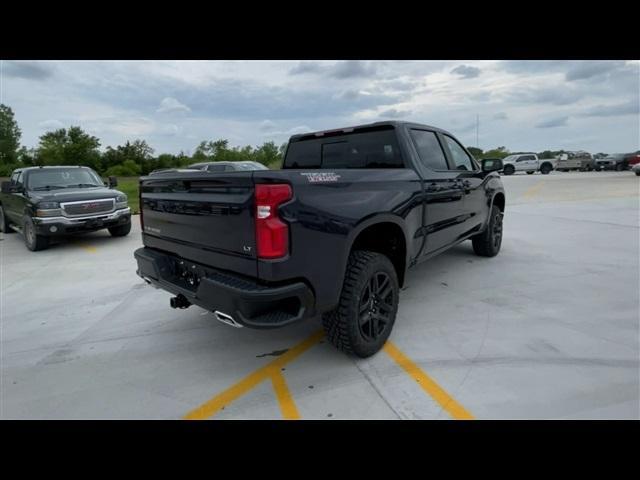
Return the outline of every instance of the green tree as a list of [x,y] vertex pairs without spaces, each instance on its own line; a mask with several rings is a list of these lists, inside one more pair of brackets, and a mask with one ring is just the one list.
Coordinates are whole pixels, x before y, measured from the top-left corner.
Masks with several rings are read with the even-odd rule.
[[43,165],[81,165],[88,166],[97,170],[101,170],[101,155],[99,151],[100,142],[98,138],[85,133],[79,126],[72,126],[68,130],[63,128],[52,132],[48,132],[41,136],[39,146],[37,153],[37,163]]
[[479,148],[475,147],[468,147],[470,146],[466,147],[469,152],[470,153],[476,158],[480,158],[483,154],[483,150]]
[[281,157],[280,154],[279,149],[274,142],[265,142],[262,146],[257,148],[255,152],[254,160],[266,166],[276,163]]
[[482,154],[482,158],[497,158],[502,159],[506,157],[511,153],[506,147],[502,146],[495,149],[490,150],[486,151]]
[[116,165],[109,168],[105,173],[108,176],[137,176],[141,174],[142,170],[141,166],[134,161],[129,159],[120,164]]
[[18,152],[18,157],[19,163],[23,166],[34,166],[38,165],[38,152],[36,148],[29,148],[29,149],[24,146],[22,146]]
[[14,117],[13,111],[10,107],[0,103],[0,164],[8,165],[17,163],[18,159],[18,150],[20,146],[21,131]]
[[145,174],[156,168],[153,156],[154,150],[143,140],[134,140],[133,142],[127,141],[124,145],[120,145],[115,148],[108,147],[102,156],[101,163],[101,170],[105,172],[110,171],[113,167],[124,164],[125,162],[130,161],[137,165],[140,173]]

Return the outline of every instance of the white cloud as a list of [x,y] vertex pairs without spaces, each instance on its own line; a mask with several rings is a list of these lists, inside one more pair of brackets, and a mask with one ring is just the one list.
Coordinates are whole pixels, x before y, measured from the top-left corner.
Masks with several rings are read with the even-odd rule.
[[191,110],[189,107],[180,102],[176,99],[171,97],[166,97],[161,101],[159,109],[155,110],[159,113],[165,113],[186,112],[190,112]]
[[28,147],[36,146],[44,130],[78,125],[99,137],[102,145],[119,145],[130,139],[145,138],[157,153],[177,153],[181,150],[193,151],[199,141],[228,138],[232,145],[257,145],[266,140],[285,141],[290,134],[343,127],[388,118],[408,119],[450,130],[465,144],[475,145],[475,128],[466,128],[480,116],[480,147],[486,149],[504,145],[511,150],[582,149],[590,151],[633,151],[639,148],[640,115],[637,108],[640,89],[640,62],[521,61],[328,61],[52,61],[17,64],[3,63],[2,102],[13,109],[23,134],[22,143]]
[[51,120],[46,120],[39,123],[38,125],[39,127],[48,131],[63,128],[66,126],[63,123],[58,120],[54,119],[49,119]]
[[267,119],[261,122],[259,127],[261,131],[269,131],[275,129],[276,125],[275,123]]

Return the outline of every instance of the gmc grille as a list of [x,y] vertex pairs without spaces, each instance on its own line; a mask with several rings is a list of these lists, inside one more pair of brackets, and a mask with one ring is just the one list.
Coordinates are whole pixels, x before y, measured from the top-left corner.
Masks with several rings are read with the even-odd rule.
[[78,202],[64,203],[61,205],[66,216],[81,216],[98,214],[103,213],[108,213],[114,210],[115,206],[115,202],[114,199],[107,199],[103,200],[95,200]]

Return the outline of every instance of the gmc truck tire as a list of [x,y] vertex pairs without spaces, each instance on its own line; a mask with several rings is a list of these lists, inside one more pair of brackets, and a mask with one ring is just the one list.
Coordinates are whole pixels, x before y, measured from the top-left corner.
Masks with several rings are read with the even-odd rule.
[[13,229],[9,226],[8,221],[4,213],[4,211],[2,205],[0,205],[0,232],[7,233],[14,233]]

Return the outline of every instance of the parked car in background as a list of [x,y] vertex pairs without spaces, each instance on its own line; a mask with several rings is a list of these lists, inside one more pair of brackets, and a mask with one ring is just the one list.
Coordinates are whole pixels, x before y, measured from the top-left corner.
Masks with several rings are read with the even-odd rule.
[[194,171],[222,172],[241,171],[246,171],[267,170],[269,168],[258,162],[250,161],[220,161],[216,162],[204,162],[192,164],[181,168],[170,168],[153,170],[149,175],[155,175],[161,173],[166,173],[170,172],[174,173]]
[[602,159],[596,160],[596,170],[613,170],[620,171],[628,169],[628,161],[629,160],[625,161],[625,154],[613,154],[615,155],[610,155]]
[[636,152],[634,153],[630,153],[626,155],[624,160],[630,168],[640,163],[640,152]]
[[89,232],[107,228],[113,237],[126,236],[131,230],[131,215],[127,197],[124,193],[112,188],[118,185],[115,177],[111,177],[108,187],[94,170],[80,166],[48,166],[20,168],[13,171],[9,181],[1,183],[0,204],[0,230],[6,234],[16,230],[23,234],[26,247],[33,251],[42,250],[49,247],[50,237]]
[[556,170],[558,171],[567,172],[572,170],[587,171],[591,171],[595,169],[596,165],[595,161],[592,155],[584,151],[576,151],[574,152],[568,152],[559,156],[556,163]]
[[269,168],[258,162],[252,161],[219,161],[217,162],[206,162],[193,164],[186,167],[188,169],[202,170],[210,172],[244,171],[261,170],[267,170]]
[[548,174],[555,168],[553,160],[547,159],[539,160],[537,154],[531,153],[524,154],[516,154],[510,155],[503,159],[503,173],[507,176],[519,171],[526,171],[528,175],[538,171],[543,174]]

